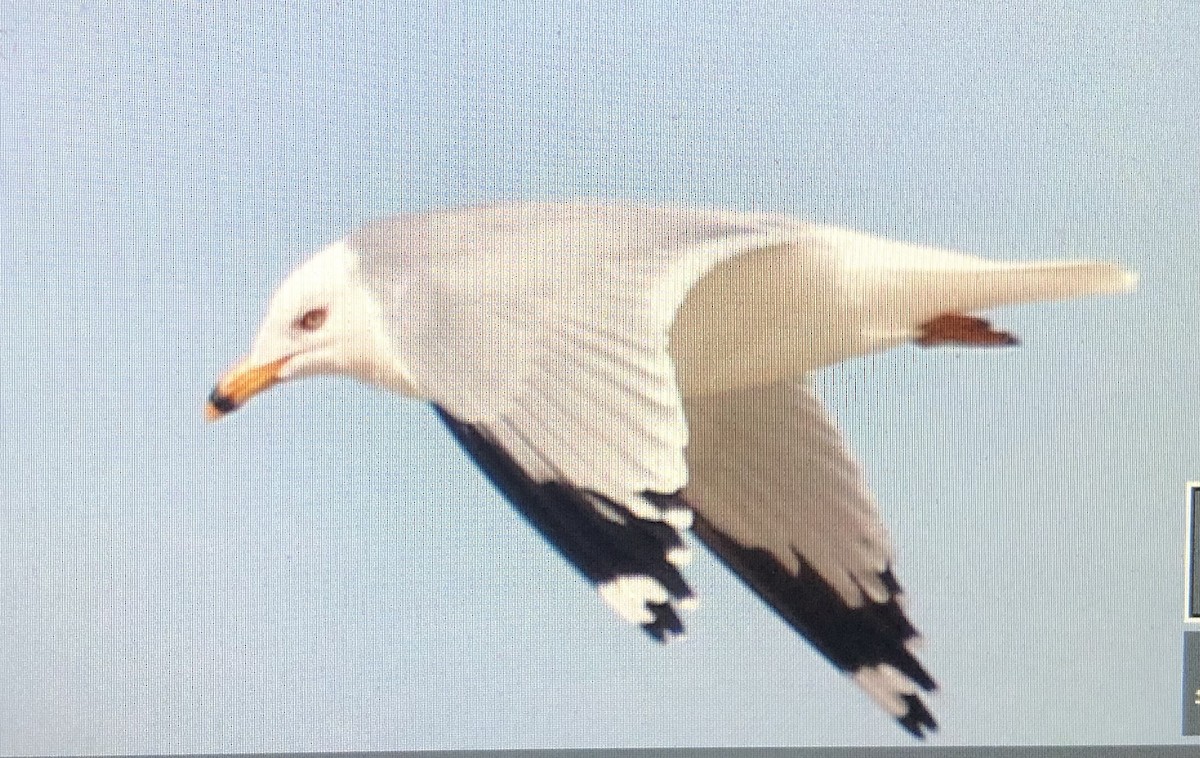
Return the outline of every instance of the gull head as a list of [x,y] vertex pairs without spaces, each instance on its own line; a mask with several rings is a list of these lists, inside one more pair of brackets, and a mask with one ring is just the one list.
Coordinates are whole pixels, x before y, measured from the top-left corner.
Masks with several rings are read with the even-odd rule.
[[248,355],[225,373],[208,398],[204,414],[211,422],[239,408],[253,396],[281,382],[321,374],[342,374],[411,394],[413,390],[404,366],[396,357],[384,325],[378,297],[360,280],[358,255],[340,241],[321,250],[291,273],[276,290]]

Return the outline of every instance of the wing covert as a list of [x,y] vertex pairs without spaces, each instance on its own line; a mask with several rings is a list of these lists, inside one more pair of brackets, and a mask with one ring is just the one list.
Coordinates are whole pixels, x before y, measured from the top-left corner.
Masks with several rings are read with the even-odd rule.
[[362,255],[363,278],[379,292],[391,338],[422,394],[461,421],[483,429],[536,481],[557,481],[601,493],[643,518],[666,517],[642,492],[674,492],[685,486],[687,429],[667,336],[676,311],[694,283],[717,262],[789,234],[791,219],[750,214],[588,203],[516,203],[407,217],[368,226],[348,243]]
[[418,391],[433,403],[457,439],[509,501],[596,587],[617,614],[661,640],[683,633],[678,613],[693,596],[676,568],[689,555],[678,532],[691,526],[692,512],[682,501],[654,493],[675,493],[685,485],[687,429],[667,336],[674,313],[692,285],[716,262],[782,234],[767,217],[637,206],[533,203],[513,204],[399,218],[367,227],[348,242],[360,255],[362,278],[378,293],[391,340],[409,368]]

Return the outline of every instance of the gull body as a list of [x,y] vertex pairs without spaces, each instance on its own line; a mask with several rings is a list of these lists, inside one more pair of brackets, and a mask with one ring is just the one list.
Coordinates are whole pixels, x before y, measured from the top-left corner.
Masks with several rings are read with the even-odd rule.
[[1087,262],[1000,262],[775,215],[581,201],[560,203],[508,203],[394,217],[373,223],[322,249],[284,281],[275,294],[249,355],[219,382],[207,405],[210,418],[220,417],[275,382],[324,373],[344,374],[432,404],[461,445],[512,504],[593,584],[616,613],[661,641],[683,633],[678,611],[694,604],[694,593],[679,571],[690,555],[681,535],[689,529],[784,619],[916,736],[936,726],[919,695],[936,685],[911,653],[918,636],[900,605],[902,593],[892,569],[893,551],[861,474],[806,383],[819,367],[907,343],[1012,344],[1013,338],[966,314],[1000,305],[1124,291],[1136,278],[1114,264]]

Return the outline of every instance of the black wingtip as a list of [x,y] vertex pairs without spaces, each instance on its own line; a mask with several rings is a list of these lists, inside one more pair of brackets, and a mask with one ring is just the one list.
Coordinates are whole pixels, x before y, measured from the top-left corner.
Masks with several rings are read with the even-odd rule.
[[[533,479],[485,428],[460,421],[436,403],[433,407],[459,444],[518,512],[558,550],[589,582],[600,588],[612,581],[635,578],[655,583],[667,592],[667,602],[645,604],[653,619],[640,626],[651,637],[663,643],[682,635],[685,629],[674,604],[695,597],[678,566],[671,562],[671,552],[685,547],[678,530],[668,523],[638,517],[621,504],[597,492],[581,489],[562,481]],[[663,495],[654,500],[649,493],[646,497],[652,503],[664,502],[675,508],[687,507],[680,497]]]
[[[797,572],[783,565],[778,558],[761,548],[743,545],[698,513],[693,530],[703,543],[786,621],[841,670],[852,673],[864,668],[883,664],[893,668],[923,690],[931,692],[937,688],[936,682],[915,657],[909,645],[917,634],[897,600],[902,590],[891,568],[887,567],[879,576],[891,597],[884,603],[870,602],[856,607],[848,605],[800,553],[794,555],[801,569]],[[932,715],[918,695],[902,695],[907,709],[896,719],[902,728],[920,740],[937,727]]]
[[916,738],[923,740],[932,732],[937,730],[938,726],[931,713],[918,695],[905,695],[901,697],[909,709],[903,716],[897,718],[897,722],[907,731]]
[[653,603],[646,606],[654,615],[654,620],[640,626],[650,637],[661,643],[665,643],[674,638],[682,636],[684,632],[682,621],[670,603]]

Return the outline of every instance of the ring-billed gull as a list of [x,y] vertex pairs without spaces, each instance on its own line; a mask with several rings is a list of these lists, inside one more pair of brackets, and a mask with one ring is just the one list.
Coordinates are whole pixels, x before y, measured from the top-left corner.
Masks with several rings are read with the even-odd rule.
[[279,286],[248,357],[219,380],[205,411],[212,420],[277,382],[318,374],[344,374],[431,403],[462,447],[527,520],[588,579],[617,614],[662,642],[683,632],[679,611],[695,602],[681,569],[691,555],[681,535],[689,529],[787,622],[915,736],[937,727],[920,694],[937,686],[913,654],[918,635],[903,609],[888,535],[858,468],[811,390],[807,377],[816,368],[906,343],[1004,345],[1016,340],[968,313],[1000,305],[1128,290],[1136,277],[1113,264],[1085,262],[999,263],[775,215],[589,202],[500,204],[394,217],[370,224],[316,253]]

